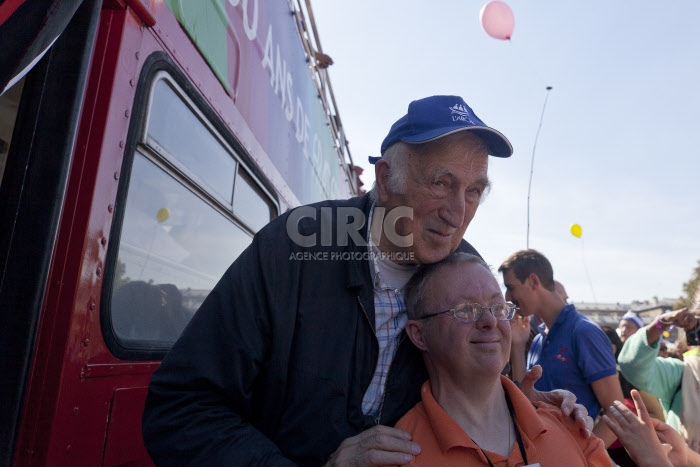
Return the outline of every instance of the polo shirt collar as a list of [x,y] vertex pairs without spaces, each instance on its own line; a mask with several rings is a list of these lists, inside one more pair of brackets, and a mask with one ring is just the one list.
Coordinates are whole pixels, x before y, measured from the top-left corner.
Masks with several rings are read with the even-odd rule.
[[571,315],[576,313],[575,306],[572,304],[567,304],[562,310],[559,315],[557,319],[552,327],[557,327],[567,321]]
[[[444,410],[433,397],[430,382],[426,381],[421,388],[422,402],[429,422],[442,452],[445,453],[455,447],[464,447],[479,451],[480,449],[470,438],[466,433]],[[514,406],[516,422],[522,436],[527,455],[534,457],[536,451],[532,440],[546,431],[546,427],[540,419],[533,405],[516,385],[505,376],[501,375],[501,384],[510,397]]]
[[444,410],[435,399],[432,393],[430,381],[426,381],[421,388],[421,396],[423,405],[425,412],[439,446],[443,453],[454,447],[464,447],[479,450],[479,448],[469,437],[466,433]]

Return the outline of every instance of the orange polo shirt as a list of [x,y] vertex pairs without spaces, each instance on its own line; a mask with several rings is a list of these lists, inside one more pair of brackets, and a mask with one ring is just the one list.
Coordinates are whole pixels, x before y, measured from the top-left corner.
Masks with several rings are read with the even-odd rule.
[[[574,421],[563,414],[559,408],[543,403],[531,403],[514,383],[501,375],[501,384],[510,397],[514,407],[516,424],[521,434],[529,465],[538,463],[542,467],[612,466],[602,441],[594,436],[587,438],[583,437]],[[396,427],[412,433],[413,441],[420,445],[421,451],[408,466],[488,466],[487,460],[480,449],[463,430],[442,408],[433,397],[428,380],[421,388],[422,401],[397,422]],[[508,458],[486,450],[488,457],[495,467],[517,467],[525,465],[516,440]]]

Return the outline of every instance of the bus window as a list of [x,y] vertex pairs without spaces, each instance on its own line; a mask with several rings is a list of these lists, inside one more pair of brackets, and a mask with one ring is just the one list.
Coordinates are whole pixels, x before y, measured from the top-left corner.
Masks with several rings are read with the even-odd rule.
[[271,220],[275,213],[274,204],[243,169],[243,165],[233,150],[225,144],[212,127],[184,101],[185,97],[175,92],[172,84],[159,73],[159,80],[152,88],[152,97],[147,119],[147,130],[135,152],[130,173],[116,260],[113,264],[109,314],[112,330],[121,347],[135,351],[167,350],[177,338],[187,323],[231,263],[250,243],[254,233]]
[[173,342],[199,305],[230,264],[250,242],[251,236],[236,225],[174,178],[138,152],[134,159],[123,223],[113,287],[111,316],[116,336],[123,342],[154,341]]
[[233,206],[235,214],[251,226],[257,231],[270,221],[273,213],[274,209],[268,198],[258,189],[254,185],[251,179],[240,168],[236,181],[234,192],[234,201]]
[[198,116],[173,89],[174,84],[161,74],[161,79],[156,79],[151,95],[151,104],[147,126],[147,134],[146,143],[153,147],[160,153],[167,153],[191,172],[197,182],[209,187],[227,203],[231,203],[236,163],[227,150],[215,137]]
[[22,92],[23,86],[25,79],[23,78],[0,96],[0,183],[2,180],[7,160],[16,117]]

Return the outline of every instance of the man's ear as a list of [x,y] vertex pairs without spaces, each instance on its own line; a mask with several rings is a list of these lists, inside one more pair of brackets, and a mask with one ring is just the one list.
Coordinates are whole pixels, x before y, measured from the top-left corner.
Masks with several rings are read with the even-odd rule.
[[390,163],[383,159],[381,159],[375,163],[375,181],[377,192],[377,199],[380,205],[385,205],[388,200],[388,197],[390,192],[389,187],[390,167]]
[[423,327],[425,323],[418,320],[409,320],[405,327],[406,332],[409,338],[413,343],[416,347],[422,351],[426,351],[427,347],[424,340]]
[[541,282],[538,276],[534,273],[530,273],[527,278],[527,282],[529,286],[533,291],[541,286]]

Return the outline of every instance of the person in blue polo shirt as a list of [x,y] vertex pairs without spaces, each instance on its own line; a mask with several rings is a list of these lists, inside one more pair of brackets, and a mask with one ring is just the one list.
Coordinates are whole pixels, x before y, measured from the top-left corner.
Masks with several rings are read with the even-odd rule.
[[[525,369],[530,369],[535,365],[542,365],[543,375],[535,386],[538,390],[567,389],[575,394],[579,403],[583,404],[594,419],[603,411],[608,410],[615,400],[624,400],[617,373],[615,357],[608,339],[599,326],[577,312],[573,304],[567,304],[556,291],[551,263],[544,255],[532,248],[514,253],[497,269],[502,274],[506,290],[506,299],[516,304],[524,316],[535,315],[543,321],[539,334],[534,338],[525,363],[524,343],[528,338],[520,338],[514,334],[511,355],[514,382],[523,379]],[[607,448],[617,438],[603,422],[594,427],[593,433],[604,441]]]

